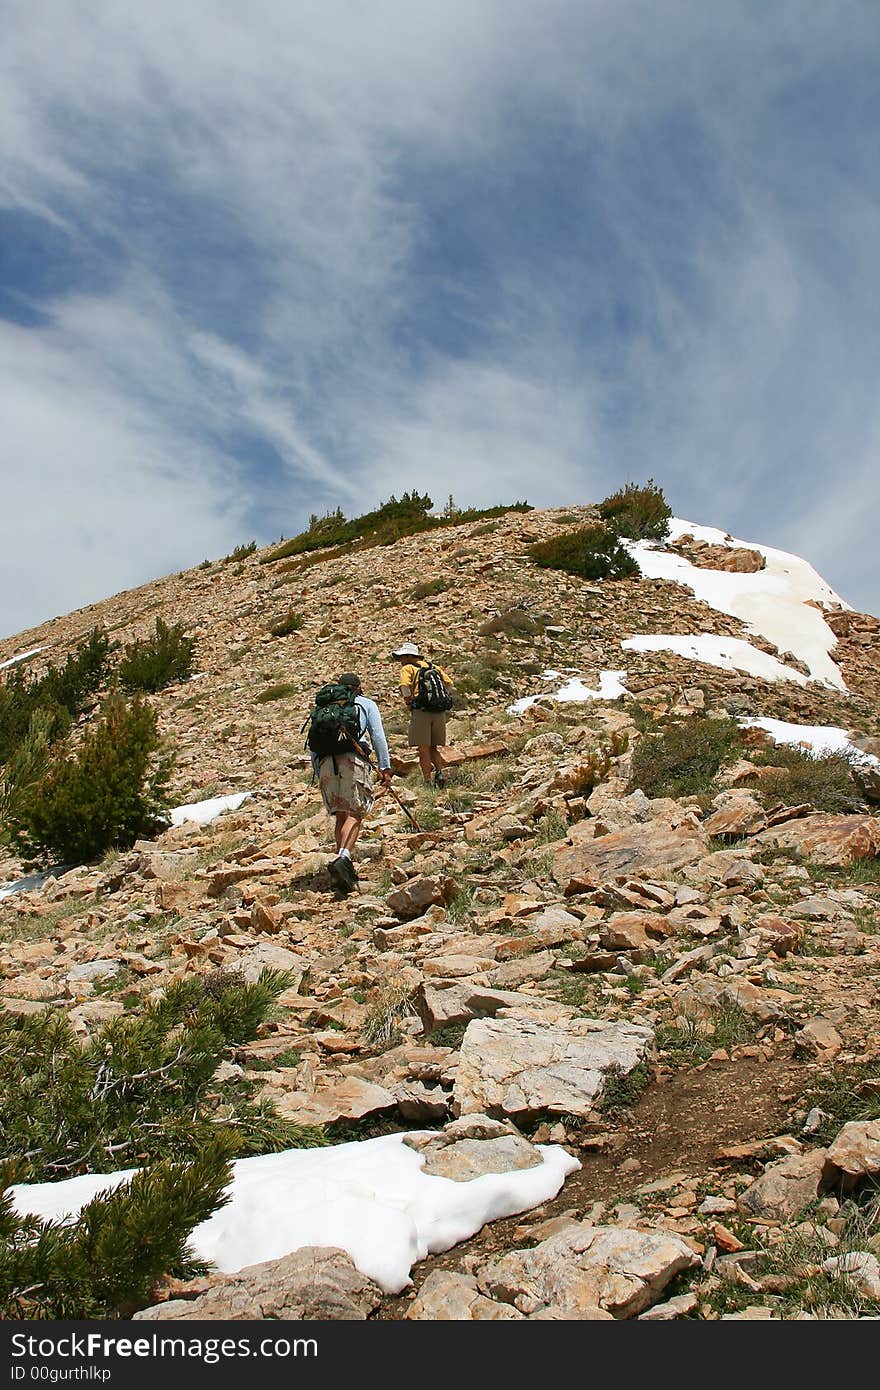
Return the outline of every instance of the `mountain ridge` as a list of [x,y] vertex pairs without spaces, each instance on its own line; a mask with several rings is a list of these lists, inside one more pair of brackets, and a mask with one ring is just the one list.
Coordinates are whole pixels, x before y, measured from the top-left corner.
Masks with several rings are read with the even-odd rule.
[[[230,1061],[254,1075],[282,1112],[369,1134],[371,1125],[421,1126],[426,1144],[488,1146],[507,1141],[562,1144],[581,1165],[540,1215],[507,1217],[415,1262],[413,1290],[372,1289],[356,1317],[671,1316],[754,1316],[847,1316],[830,1292],[817,1312],[803,1293],[797,1315],[780,1288],[738,1274],[761,1264],[745,1235],[798,1226],[810,1202],[826,1203],[821,1228],[834,1237],[846,1190],[816,1126],[789,1135],[785,1122],[837,1064],[876,1071],[880,972],[877,877],[867,867],[880,862],[876,802],[834,817],[807,806],[764,805],[751,756],[766,736],[744,726],[739,761],[701,796],[647,796],[632,786],[633,754],[649,729],[712,717],[839,728],[870,757],[880,752],[880,622],[832,597],[821,608],[845,689],[811,678],[805,661],[667,577],[588,581],[532,563],[530,546],[597,517],[594,506],[525,511],[431,531],[287,570],[266,560],[273,547],[157,579],[1,641],[0,663],[34,650],[26,669],[61,661],[97,625],[122,644],[148,635],[157,617],[183,625],[196,642],[195,676],[148,698],[177,754],[171,796],[182,807],[235,794],[241,803],[206,823],[184,818],[157,838],[2,899],[4,1009],[65,1008],[85,1036],[128,998],[145,1000],[176,976],[284,959],[298,974],[281,1019]],[[416,834],[392,801],[378,803],[359,844],[360,893],[340,902],[325,881],[330,835],[300,731],[319,683],[354,668],[385,715],[398,793],[422,825]],[[523,1037],[574,1059],[601,1022],[616,1032],[635,1024],[666,1043],[628,1067],[642,1082],[615,1107],[550,1099],[546,1078],[532,1081],[529,1102],[508,1103],[488,1079],[501,1056],[511,1090],[524,1087]],[[451,669],[460,692],[452,721],[450,786],[440,794],[419,786],[389,652],[407,638]],[[639,1249],[659,1231],[678,1253],[659,1261],[650,1289],[616,1303],[594,1282],[573,1301],[523,1253],[537,1240],[568,1280],[586,1278],[586,1227]],[[661,635],[745,643],[791,672],[771,680],[669,651],[622,648],[623,641]],[[762,550],[695,526],[667,547],[697,569],[760,564]],[[813,1197],[778,1217],[766,1192],[778,1164],[798,1159]],[[223,1277],[181,1287],[168,1283],[155,1316],[185,1316],[172,1305],[225,1307]],[[690,1062],[668,1040],[682,1018],[713,1025],[720,1043]],[[604,674],[625,672],[616,699],[559,700],[559,681],[599,692]],[[112,962],[119,984],[96,991],[78,965]],[[725,1038],[722,1022],[735,1009],[754,1024],[751,1036]],[[861,1172],[880,1171],[872,1136],[858,1134]],[[11,883],[29,866],[8,856],[0,876]],[[492,1273],[499,1254],[510,1265],[506,1282]],[[295,1050],[296,1064],[271,1064]]]

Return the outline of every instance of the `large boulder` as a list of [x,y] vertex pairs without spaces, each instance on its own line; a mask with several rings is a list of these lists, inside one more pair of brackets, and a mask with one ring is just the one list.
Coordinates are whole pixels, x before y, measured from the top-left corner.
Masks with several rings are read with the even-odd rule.
[[844,866],[860,859],[880,857],[880,819],[865,814],[839,815],[817,813],[760,831],[752,842],[791,850],[805,858],[827,866]]
[[556,851],[553,862],[553,876],[567,894],[622,878],[657,875],[664,877],[701,859],[708,852],[709,844],[705,830],[694,816],[686,814],[678,818],[660,819],[615,831],[590,839],[592,828],[590,821],[579,822],[570,828],[569,841]]
[[575,1222],[532,1249],[511,1252],[493,1264],[483,1266],[477,1273],[478,1288],[489,1297],[509,1303],[529,1317],[543,1310],[563,1320],[595,1320],[609,1317],[627,1318],[635,1316],[657,1300],[662,1291],[679,1272],[699,1264],[699,1257],[676,1233],[660,1230],[645,1231],[627,1227],[594,1225]]
[[381,1290],[360,1272],[346,1252],[334,1247],[303,1247],[280,1259],[246,1267],[236,1273],[210,1276],[207,1289],[201,1282],[194,1286],[205,1290],[193,1298],[178,1298],[154,1305],[134,1314],[136,1320],[364,1320],[377,1308],[381,1300]]
[[648,1026],[575,1017],[555,1024],[524,1018],[476,1019],[468,1025],[462,1041],[453,1095],[453,1110],[462,1115],[478,1111],[525,1121],[543,1114],[570,1114],[588,1117],[599,1107],[610,1077],[627,1075],[653,1054],[654,1034]]
[[760,1221],[785,1222],[798,1215],[818,1199],[827,1165],[827,1151],[822,1148],[804,1153],[793,1154],[770,1166],[739,1198],[738,1206],[744,1216]]

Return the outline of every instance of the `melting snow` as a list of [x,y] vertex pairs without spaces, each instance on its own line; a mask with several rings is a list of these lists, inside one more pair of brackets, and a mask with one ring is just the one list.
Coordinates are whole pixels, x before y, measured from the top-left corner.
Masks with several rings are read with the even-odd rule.
[[624,649],[638,651],[669,650],[683,657],[730,671],[737,670],[772,681],[787,680],[806,685],[807,679],[803,674],[741,639],[708,635],[690,636],[657,634],[650,636],[640,636],[625,640],[620,644]]
[[247,798],[254,793],[248,791],[213,798],[200,802],[179,806],[170,811],[170,823],[176,826],[188,820],[202,825],[210,823],[225,810],[234,810]]
[[18,664],[39,653],[45,649],[42,647],[38,647],[16,655],[0,663],[0,669],[4,669]]
[[688,533],[712,544],[757,550],[766,557],[766,568],[753,573],[738,573],[698,568],[679,555],[646,542],[630,542],[628,548],[645,576],[676,581],[690,587],[698,598],[719,611],[739,618],[752,630],[775,644],[781,652],[790,651],[807,665],[812,677],[840,690],[847,690],[840,671],[830,655],[837,641],[816,604],[838,609],[850,608],[804,559],[780,550],[734,538],[716,528],[700,526],[675,517],[670,521],[670,542]]
[[750,717],[738,719],[741,727],[760,727],[768,732],[776,744],[801,745],[810,749],[818,756],[835,752],[846,752],[852,755],[856,760],[867,764],[880,766],[880,759],[860,749],[850,741],[845,730],[832,726],[814,726],[800,725],[769,718]]
[[[229,1273],[307,1246],[333,1246],[345,1249],[361,1272],[392,1294],[409,1284],[412,1264],[472,1236],[487,1222],[526,1211],[556,1196],[568,1174],[580,1167],[579,1161],[559,1146],[535,1145],[544,1162],[528,1169],[482,1175],[464,1183],[422,1172],[423,1156],[403,1143],[402,1133],[317,1149],[299,1149],[238,1160],[234,1163],[230,1202],[194,1229],[188,1242],[195,1254]],[[55,1220],[74,1215],[100,1191],[114,1188],[136,1172],[131,1169],[111,1174],[86,1175],[61,1182],[14,1186],[10,1190],[16,1212]]]
[[[593,690],[587,687],[579,676],[574,676],[556,691],[549,694],[549,698],[559,702],[587,702],[593,700],[614,700],[629,693],[622,682],[626,675],[626,671],[601,671],[598,690]],[[508,713],[521,714],[539,699],[548,697],[537,695],[523,698],[506,707]],[[545,671],[541,678],[546,680],[559,679],[560,673],[553,671]]]

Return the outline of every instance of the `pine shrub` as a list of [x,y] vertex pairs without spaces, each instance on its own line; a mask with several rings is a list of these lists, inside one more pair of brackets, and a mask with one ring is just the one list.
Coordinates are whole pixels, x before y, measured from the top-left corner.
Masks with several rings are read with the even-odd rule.
[[283,637],[295,631],[301,630],[304,624],[304,618],[291,607],[282,618],[270,625],[270,634],[276,637]]
[[205,977],[189,976],[172,984],[159,1001],[148,1005],[139,1013],[122,1015],[107,1022],[82,1047],[64,1012],[49,1010],[30,1016],[0,1014],[0,1125],[6,1157],[18,1159],[23,1181],[37,1182],[197,1155],[213,1135],[223,1130],[236,1154],[271,1151],[321,1139],[280,1119],[269,1106],[252,1103],[248,1087],[227,1094],[223,1121],[218,1121],[212,1078],[227,1049],[250,1041],[273,1011],[276,997],[291,981],[283,972],[264,970],[257,981],[249,984],[234,972],[206,986]]
[[124,690],[154,692],[186,679],[192,672],[195,638],[186,636],[182,624],[169,626],[157,615],[154,635],[125,645],[124,654],[118,666],[118,679]]
[[150,836],[164,825],[168,802],[166,790],[173,759],[160,752],[156,713],[137,697],[130,703],[116,691],[106,699],[98,725],[84,735],[75,753],[54,749],[45,774],[29,785],[19,785],[3,829],[6,839],[22,852],[78,863],[95,859],[111,848],[127,848],[140,836]]
[[278,994],[291,983],[289,973],[265,969],[254,983],[235,970],[179,979],[140,1013],[110,1020],[82,1046],[63,1011],[47,1011],[27,1017],[0,1013],[0,1131],[8,1159],[1,1183],[49,1181],[97,1171],[139,1168],[138,1174],[114,1191],[100,1193],[70,1225],[15,1216],[7,1191],[0,1198],[0,1317],[31,1318],[127,1317],[148,1302],[161,1275],[188,1277],[204,1269],[185,1246],[189,1232],[224,1204],[232,1157],[326,1144],[323,1131],[297,1126],[279,1116],[269,1103],[252,1101],[254,1083],[243,1079],[219,1092],[213,1074],[229,1050],[253,1039],[273,1012]]
[[45,728],[50,742],[54,742],[66,736],[72,721],[83,711],[90,697],[102,684],[108,671],[110,648],[109,638],[101,628],[95,627],[92,632],[67,659],[63,667],[50,666],[41,677],[29,678],[21,669],[13,669],[0,687],[0,764],[5,764],[28,735],[34,713],[39,710],[48,712],[51,717]]
[[835,813],[857,812],[865,809],[865,804],[853,776],[854,760],[843,751],[818,755],[805,748],[782,745],[762,754],[755,761],[769,765],[768,772],[760,779],[759,788],[765,806],[782,804],[789,806],[807,804],[816,810]]
[[[97,1194],[72,1222],[54,1222],[15,1214],[8,1188],[0,1194],[0,1318],[73,1320],[127,1317],[149,1303],[162,1276],[189,1278],[208,1271],[205,1263],[195,1258],[187,1243],[193,1229],[228,1202],[231,1173],[228,1143],[215,1134],[197,1155],[182,1161],[165,1160],[139,1172],[118,1187]],[[7,1169],[7,1182],[14,1171]]]
[[629,791],[640,789],[650,797],[677,797],[700,794],[708,791],[716,775],[732,758],[739,746],[740,735],[739,726],[734,719],[693,716],[684,721],[669,723],[657,733],[642,735],[634,750]]
[[621,536],[631,539],[646,539],[663,541],[669,533],[669,523],[672,513],[665,500],[662,488],[649,479],[646,485],[640,486],[633,482],[628,482],[625,487],[605,498],[599,505],[600,516]]
[[246,544],[241,544],[235,547],[231,553],[224,557],[222,563],[227,564],[241,561],[255,552],[257,547],[255,539]]
[[562,570],[590,580],[619,579],[639,574],[639,567],[620,542],[619,536],[614,530],[600,524],[589,524],[572,531],[563,533],[532,545],[530,552],[532,558],[539,566]]
[[66,660],[63,668],[51,668],[41,681],[41,692],[65,708],[74,717],[82,711],[89,696],[99,689],[107,676],[110,660],[111,646],[108,635],[97,625],[89,635]]

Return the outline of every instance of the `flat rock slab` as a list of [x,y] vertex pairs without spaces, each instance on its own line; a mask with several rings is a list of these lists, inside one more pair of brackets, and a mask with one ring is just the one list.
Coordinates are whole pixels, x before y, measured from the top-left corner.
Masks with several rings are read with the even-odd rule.
[[632,1228],[575,1223],[531,1249],[512,1252],[492,1265],[484,1265],[477,1273],[477,1286],[486,1296],[508,1303],[529,1317],[544,1309],[548,1315],[567,1320],[635,1317],[656,1301],[675,1274],[699,1264],[699,1256],[675,1233],[660,1230],[644,1231]]
[[304,1125],[325,1125],[342,1121],[355,1121],[370,1115],[387,1113],[397,1108],[397,1098],[384,1088],[356,1077],[349,1077],[332,1087],[314,1092],[280,1090],[269,1085],[261,1092],[261,1096],[272,1101],[281,1116]]
[[539,1166],[543,1161],[539,1152],[521,1135],[505,1134],[492,1139],[463,1138],[454,1143],[423,1150],[426,1154],[423,1170],[426,1174],[444,1177],[453,1181],[466,1182],[487,1173],[503,1173]]
[[138,1320],[365,1320],[381,1302],[381,1290],[359,1272],[346,1251],[333,1247],[304,1247],[280,1259],[249,1266],[233,1274],[212,1276],[206,1291],[191,1299],[176,1299],[147,1308],[133,1315]]
[[808,816],[762,831],[754,837],[753,844],[768,844],[792,850],[803,857],[824,865],[843,866],[859,859],[880,857],[880,819],[867,815],[836,815],[820,813]]
[[880,1175],[880,1120],[867,1121],[852,1121],[845,1124],[829,1148],[827,1154],[828,1161],[833,1164],[850,1178],[864,1178],[876,1180]]
[[738,1206],[743,1215],[757,1220],[786,1221],[795,1216],[817,1200],[827,1164],[827,1149],[819,1149],[804,1153],[792,1155],[770,1166],[739,1198]]
[[575,1018],[553,1024],[521,1018],[478,1019],[469,1023],[462,1041],[453,1095],[453,1111],[462,1115],[477,1112],[526,1119],[548,1113],[588,1116],[599,1106],[610,1076],[626,1075],[653,1053],[654,1032],[645,1025]]
[[709,847],[708,837],[697,819],[686,815],[679,823],[658,820],[619,830],[594,838],[587,838],[590,827],[589,821],[576,823],[570,830],[570,842],[555,852],[553,863],[553,876],[566,892],[577,891],[580,883],[595,886],[620,878],[657,875],[663,876],[694,863],[705,855]]

